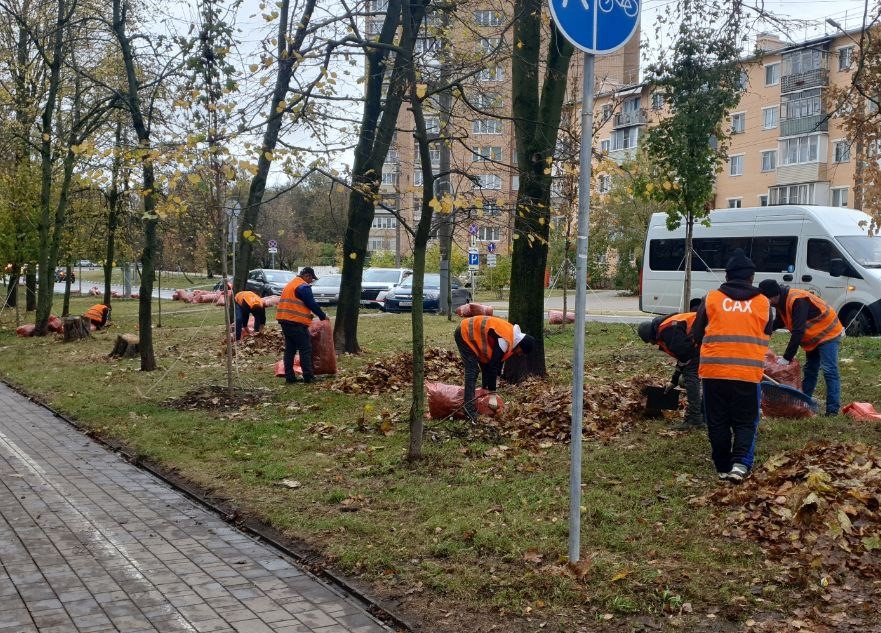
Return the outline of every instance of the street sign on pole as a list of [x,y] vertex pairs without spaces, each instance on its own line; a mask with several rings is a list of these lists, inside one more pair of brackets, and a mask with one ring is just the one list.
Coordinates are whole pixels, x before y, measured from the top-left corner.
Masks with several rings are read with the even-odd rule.
[[276,253],[278,252],[278,248],[277,241],[275,240],[268,240],[267,242],[268,252],[271,253]]
[[583,417],[585,328],[590,202],[590,190],[595,80],[594,71],[595,55],[613,52],[626,44],[638,27],[641,0],[549,0],[550,9],[555,23],[565,37],[576,47],[584,51],[584,65],[582,95],[580,162],[576,259],[575,333],[573,351],[572,414],[570,448],[570,490],[568,555],[570,563],[578,563],[580,556],[582,448],[581,442]]
[[474,271],[479,270],[479,251],[475,248],[471,248],[468,252],[468,256],[469,270]]
[[493,253],[489,253],[486,258],[486,262],[488,267],[492,268],[496,266],[497,264],[497,255]]
[[470,235],[476,236],[478,232],[478,228],[477,224],[473,223],[471,223],[468,228],[468,231]]
[[636,30],[640,21],[639,17],[642,0],[548,0],[555,23],[565,37],[576,47],[587,53],[598,54],[606,54],[617,50],[628,42]]
[[487,248],[487,252],[491,254],[496,252],[496,244],[493,242],[488,242],[486,248]]

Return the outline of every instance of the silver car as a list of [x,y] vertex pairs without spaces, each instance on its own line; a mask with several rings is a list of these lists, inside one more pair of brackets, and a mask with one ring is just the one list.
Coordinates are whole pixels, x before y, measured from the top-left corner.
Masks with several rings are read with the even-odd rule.
[[335,274],[323,276],[311,285],[312,293],[315,300],[319,305],[336,305],[339,299],[341,280],[341,275]]

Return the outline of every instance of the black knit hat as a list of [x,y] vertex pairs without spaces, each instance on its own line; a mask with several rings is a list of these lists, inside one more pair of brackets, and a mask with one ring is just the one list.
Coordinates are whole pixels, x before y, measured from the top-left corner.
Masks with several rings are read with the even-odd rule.
[[525,334],[522,338],[517,345],[517,348],[520,349],[523,355],[527,355],[531,353],[535,346],[535,339],[531,335]]
[[743,249],[739,248],[734,251],[725,268],[727,278],[730,280],[747,280],[754,275],[756,268],[755,264],[746,255]]
[[758,286],[763,295],[771,299],[778,297],[781,293],[781,288],[778,282],[773,279],[764,279]]
[[639,324],[637,328],[637,332],[640,338],[646,343],[654,343],[654,339],[652,335],[653,331],[653,321],[644,321]]
[[317,281],[318,279],[313,268],[308,266],[303,268],[302,268],[299,274],[300,278],[304,275],[310,275]]

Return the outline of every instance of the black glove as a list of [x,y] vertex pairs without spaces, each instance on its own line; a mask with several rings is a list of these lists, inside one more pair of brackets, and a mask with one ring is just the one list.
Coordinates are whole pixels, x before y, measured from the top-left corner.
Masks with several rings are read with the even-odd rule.
[[672,376],[670,382],[666,388],[664,392],[668,392],[674,388],[678,387],[681,374],[681,372],[677,367],[677,369]]

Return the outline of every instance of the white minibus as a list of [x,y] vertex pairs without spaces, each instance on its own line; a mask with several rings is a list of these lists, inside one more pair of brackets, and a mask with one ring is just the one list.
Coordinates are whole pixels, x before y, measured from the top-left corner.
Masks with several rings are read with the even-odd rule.
[[[756,265],[755,285],[767,278],[775,279],[781,284],[812,291],[837,310],[850,335],[881,334],[881,236],[870,231],[871,217],[860,211],[838,207],[783,205],[751,208],[723,209],[711,211],[709,227],[697,223],[694,228],[693,279],[690,299],[701,298],[725,281],[724,267],[734,250],[741,247]],[[667,215],[655,212],[650,219],[641,274],[640,309],[650,313],[669,314],[681,311],[684,282],[685,226],[670,232],[666,225]]]

